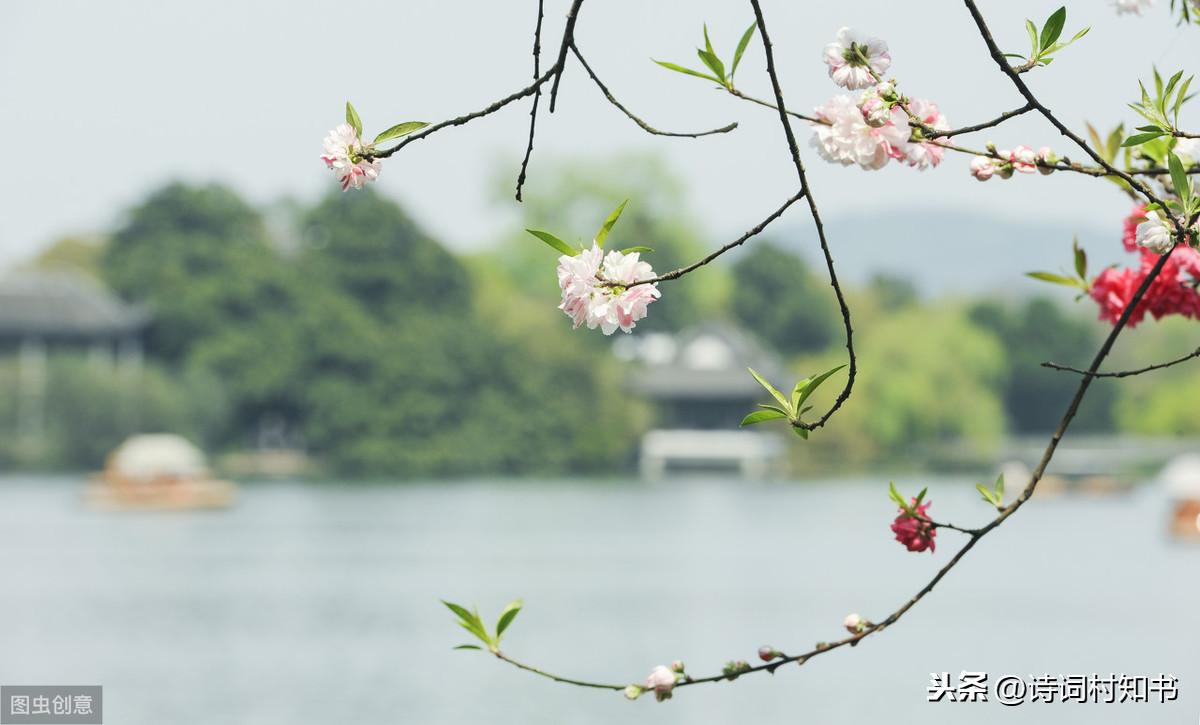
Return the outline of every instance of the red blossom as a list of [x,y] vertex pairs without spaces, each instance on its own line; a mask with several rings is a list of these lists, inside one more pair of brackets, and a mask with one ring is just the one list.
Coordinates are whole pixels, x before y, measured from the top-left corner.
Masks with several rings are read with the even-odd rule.
[[[928,549],[931,553],[935,551],[936,528],[927,521],[916,517],[901,508],[900,513],[891,525],[891,529],[896,536],[896,540],[905,546],[910,552],[921,552]],[[931,500],[920,505],[914,497],[911,502],[916,515],[928,520],[927,510],[931,504]]]
[[[1200,278],[1200,252],[1190,247],[1180,245],[1173,251],[1161,271],[1129,318],[1128,327],[1134,327],[1143,320],[1148,312],[1155,320],[1174,313],[1193,319],[1200,318],[1200,294],[1197,290],[1197,282]],[[1137,205],[1125,220],[1122,241],[1126,250],[1140,254],[1140,263],[1137,267],[1104,269],[1092,282],[1090,296],[1099,304],[1099,318],[1113,324],[1117,322],[1135,293],[1159,259],[1159,255],[1136,245],[1136,227],[1145,217],[1145,206]]]

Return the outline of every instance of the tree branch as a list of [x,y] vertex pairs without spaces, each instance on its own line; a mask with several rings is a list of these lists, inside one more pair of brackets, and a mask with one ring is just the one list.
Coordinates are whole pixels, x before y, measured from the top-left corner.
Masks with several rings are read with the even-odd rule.
[[846,347],[849,360],[846,383],[832,405],[822,416],[812,423],[798,423],[794,425],[811,431],[824,425],[849,397],[852,391],[857,371],[857,361],[853,345],[853,331],[850,312],[836,274],[833,259],[818,208],[807,180],[806,172],[789,119],[775,64],[772,46],[759,0],[750,0],[765,52],[767,73],[771,81],[779,117],[784,130],[792,160],[805,195],[825,260],[830,279],[839,307],[846,335]]
[[722,127],[710,130],[697,132],[677,132],[663,131],[653,127],[634,114],[616,99],[593,70],[584,58],[573,41],[569,47],[582,66],[608,101],[644,130],[651,134],[670,137],[683,137],[696,138],[704,136],[730,132],[737,128],[738,124],[734,122]]
[[[530,123],[527,146],[516,184],[515,198],[517,202],[522,202],[522,190],[533,148],[538,110],[541,95],[540,86],[535,90],[534,99],[530,114]],[[538,11],[534,34],[533,54],[533,76],[535,83],[540,75],[541,30],[544,13],[544,0],[538,0]]]
[[1190,353],[1167,362],[1150,365],[1139,369],[1111,372],[1093,372],[1050,362],[1042,362],[1041,367],[1062,371],[1071,372],[1098,378],[1121,378],[1130,377],[1153,371],[1164,369],[1200,357],[1200,347]]
[[568,13],[559,51],[554,68],[554,81],[551,89],[549,111],[554,114],[557,96],[562,74],[565,68],[566,58],[568,49],[574,38],[574,31],[578,16],[583,0],[574,0]]

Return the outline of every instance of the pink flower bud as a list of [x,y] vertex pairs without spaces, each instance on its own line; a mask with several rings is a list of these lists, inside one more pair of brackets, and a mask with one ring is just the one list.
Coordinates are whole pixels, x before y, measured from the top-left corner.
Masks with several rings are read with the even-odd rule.
[[661,702],[671,697],[672,690],[676,683],[676,674],[665,666],[660,665],[655,667],[647,678],[645,685],[645,689],[652,689],[655,691],[656,699]]
[[680,660],[674,660],[670,666],[671,671],[678,673],[683,673],[685,669],[684,663]]
[[852,634],[860,634],[866,622],[856,613],[850,613],[845,619],[843,623],[844,627]]
[[887,125],[891,119],[891,106],[878,96],[869,94],[864,97],[859,107],[867,124],[874,128],[880,128]]
[[984,156],[975,156],[970,163],[970,172],[973,177],[980,181],[987,181],[996,171],[996,166],[992,158]]
[[773,648],[767,645],[763,645],[758,650],[758,657],[765,662],[771,661],[779,657],[780,653]]
[[1015,170],[1024,173],[1033,173],[1037,168],[1037,155],[1032,148],[1024,145],[1020,145],[1012,150],[1009,157]]
[[1053,167],[1058,161],[1057,155],[1048,147],[1043,146],[1037,151],[1037,157],[1038,165],[1037,170],[1043,175],[1048,175],[1053,173],[1055,169]]

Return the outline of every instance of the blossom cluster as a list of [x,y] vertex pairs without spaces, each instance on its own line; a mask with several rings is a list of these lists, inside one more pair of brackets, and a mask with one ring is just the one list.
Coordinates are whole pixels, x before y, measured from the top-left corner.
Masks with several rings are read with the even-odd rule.
[[611,335],[618,329],[628,333],[635,327],[637,321],[647,316],[647,306],[661,296],[656,283],[642,283],[655,275],[650,264],[641,260],[639,252],[624,253],[614,250],[605,255],[602,248],[594,243],[592,247],[573,256],[565,255],[559,257],[557,273],[562,296],[559,308],[573,320],[575,329],[584,324],[590,329],[600,328],[605,335]]
[[938,131],[949,130],[949,125],[935,103],[921,99],[907,99],[898,94],[893,83],[882,80],[882,74],[890,67],[891,59],[885,41],[864,36],[849,28],[840,28],[835,40],[825,47],[823,55],[831,79],[838,85],[851,91],[862,90],[858,95],[839,94],[815,109],[814,134],[810,141],[824,160],[848,166],[856,164],[863,169],[878,170],[892,160],[901,161],[921,170],[940,164],[946,149],[935,140],[928,140],[910,129],[910,119]]
[[[1131,313],[1127,325],[1133,327],[1142,321],[1148,312],[1155,320],[1174,313],[1195,319],[1200,317],[1200,252],[1186,244],[1175,245],[1170,224],[1159,212],[1148,212],[1144,206],[1138,205],[1125,220],[1122,241],[1127,251],[1140,253],[1140,263],[1135,267],[1105,269],[1092,281],[1089,294],[1100,307],[1099,318],[1115,324],[1163,253],[1170,253],[1161,272],[1150,285],[1142,299]],[[1192,238],[1197,236],[1193,229]]]
[[381,167],[381,162],[377,159],[369,159],[362,157],[370,148],[363,144],[356,129],[350,123],[343,123],[331,130],[324,140],[325,153],[320,156],[330,170],[334,171],[344,192],[351,188],[362,190],[367,182],[377,180]]
[[1044,175],[1052,174],[1059,157],[1048,147],[1043,147],[1035,152],[1030,146],[1020,145],[1011,150],[1006,149],[994,150],[990,156],[979,155],[974,157],[970,164],[970,174],[979,181],[986,181],[994,176],[1004,179],[1011,178],[1015,172],[1029,174],[1036,171]]
[[940,163],[946,151],[936,140],[924,140],[913,136],[909,126],[909,112],[934,130],[948,130],[949,125],[935,103],[920,98],[905,102],[897,99],[891,84],[881,83],[856,97],[844,94],[837,95],[815,110],[817,122],[812,123],[814,133],[811,142],[822,159],[845,166],[856,165],[867,170],[881,169],[891,160],[897,160],[922,170]]

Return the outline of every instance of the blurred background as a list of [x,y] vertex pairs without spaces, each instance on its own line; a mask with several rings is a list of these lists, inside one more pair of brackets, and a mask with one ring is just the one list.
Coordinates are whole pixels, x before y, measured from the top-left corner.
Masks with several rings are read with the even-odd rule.
[[[1119,241],[1130,203],[1109,183],[1061,175],[976,184],[955,156],[933,171],[835,169],[805,151],[853,316],[860,374],[849,403],[812,439],[736,426],[763,396],[744,368],[751,365],[782,386],[845,361],[844,334],[814,233],[800,207],[707,269],[670,284],[631,336],[576,330],[556,307],[555,254],[522,229],[548,229],[571,241],[587,238],[617,202],[632,200],[612,234],[616,246],[647,245],[656,271],[685,265],[755,224],[791,194],[794,183],[777,117],[651,65],[649,57],[688,63],[705,21],[724,56],[750,20],[747,7],[714,2],[607,3],[584,7],[578,44],[615,95],[656,126],[690,131],[739,121],[735,133],[697,140],[650,138],[610,107],[575,65],[569,65],[556,115],[542,114],[523,205],[511,199],[529,104],[433,136],[388,160],[374,188],[343,194],[316,156],[350,96],[370,133],[412,117],[435,121],[474,109],[527,84],[534,4],[459,1],[394,4],[232,3],[10,3],[0,9],[0,117],[14,171],[0,179],[0,509],[0,684],[105,684],[109,722],[652,722],[720,723],[779,717],[1012,722],[1032,706],[1063,722],[1191,722],[1198,708],[1196,530],[1200,525],[1200,378],[1189,364],[1137,378],[1096,381],[1035,502],[989,539],[895,630],[777,677],[685,691],[665,706],[561,688],[461,651],[442,597],[496,610],[516,595],[528,600],[505,649],[563,674],[631,682],[676,657],[703,675],[768,643],[789,652],[835,636],[846,613],[882,618],[926,582],[956,543],[943,531],[935,556],[908,554],[890,538],[889,479],[913,493],[928,484],[935,518],[971,525],[989,516],[973,485],[1005,471],[1018,491],[1071,397],[1077,376],[1040,367],[1042,360],[1085,367],[1108,329],[1090,300],[1024,278],[1026,271],[1068,267],[1073,237],[1089,252],[1092,270],[1130,261]],[[956,126],[1020,105],[957,6],[920,19],[902,7],[813,8],[766,2],[791,103],[802,110],[834,95],[818,53],[841,24],[886,37],[904,88],[935,99]],[[1092,24],[1093,32],[1034,83],[1069,123],[1111,129],[1149,68],[1196,67],[1196,29],[1176,28],[1163,6],[1139,20],[1095,3],[1070,7],[1069,26]],[[1181,698],[1167,705],[926,704],[929,672],[964,669],[1006,674],[1177,673]],[[1195,350],[1195,321],[1169,318],[1125,332],[1107,367],[1138,367]],[[983,3],[1002,44],[1023,45],[1023,17],[1044,18],[1057,3]],[[1021,117],[994,134],[998,145],[1058,143],[1035,118]],[[761,52],[750,46],[738,85],[765,96]],[[555,48],[567,2],[547,2],[545,45]],[[838,373],[813,401],[827,407],[845,379]]]

